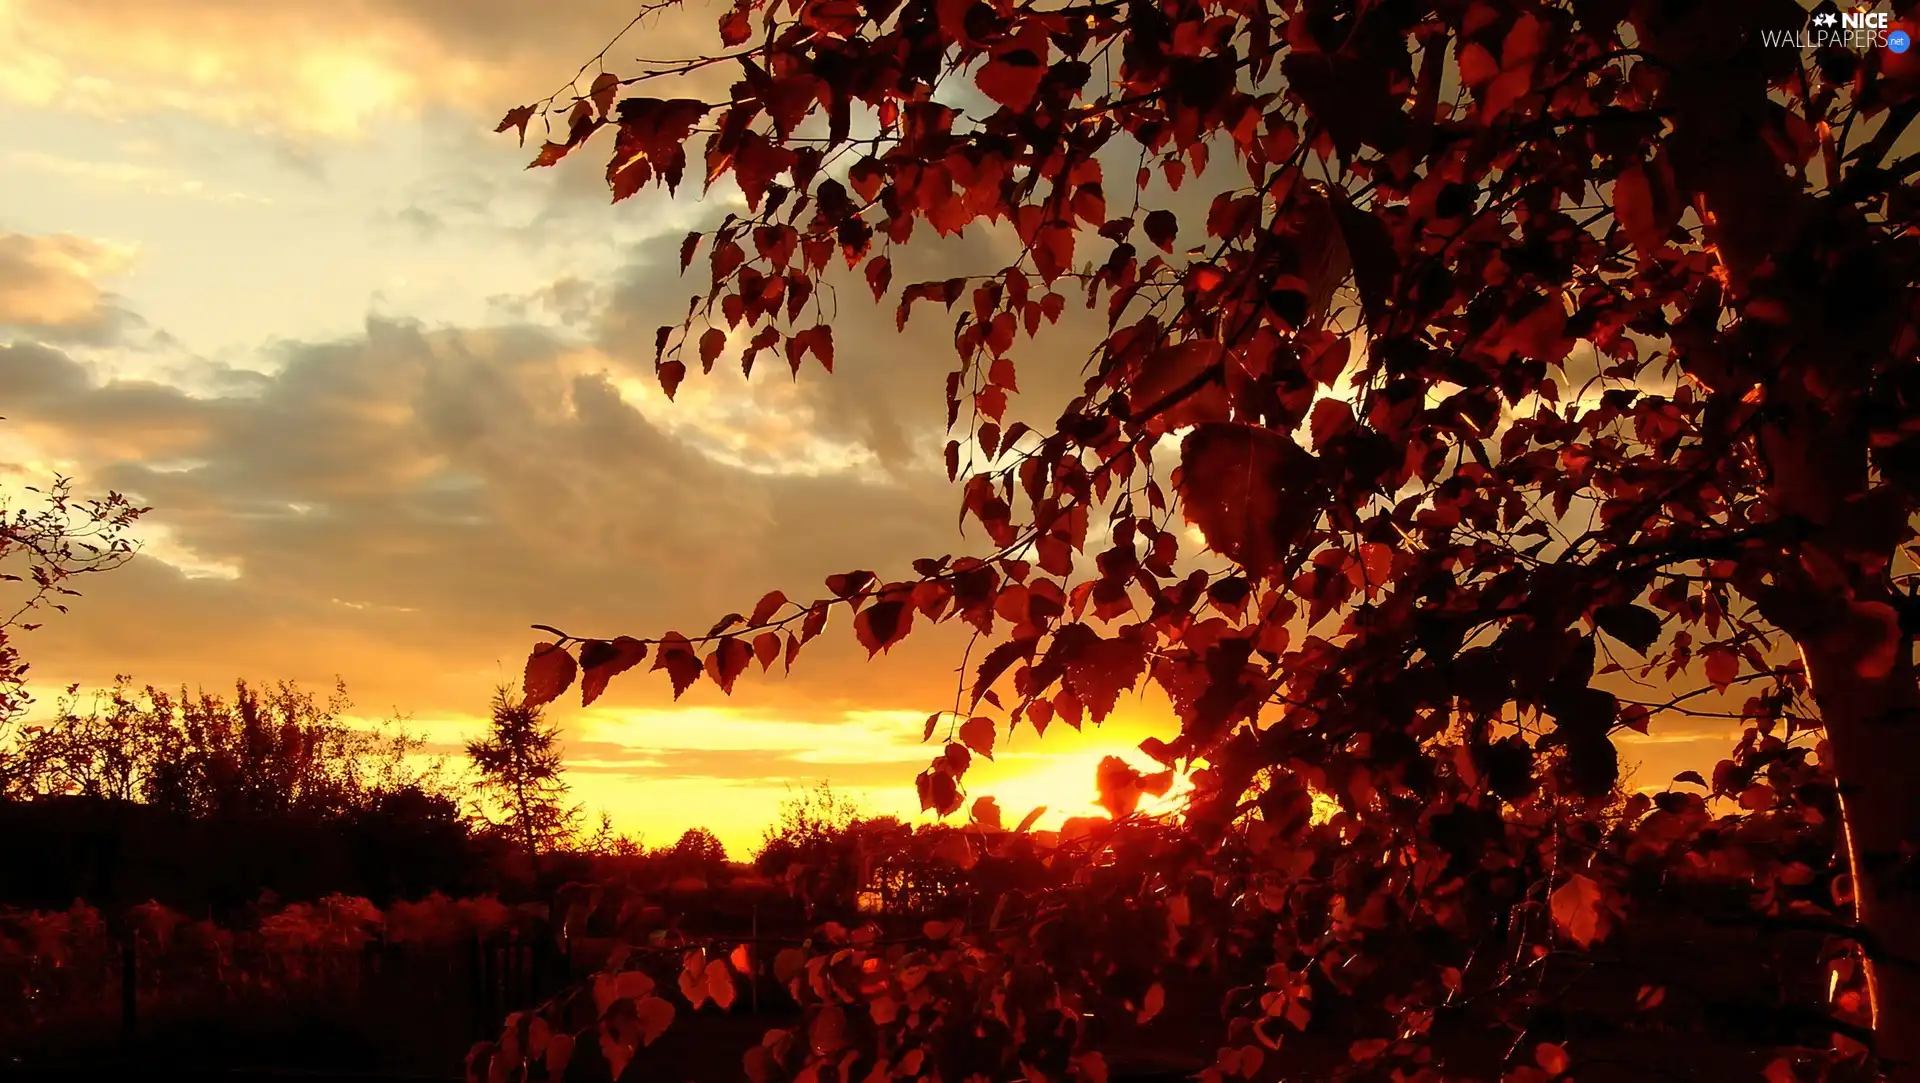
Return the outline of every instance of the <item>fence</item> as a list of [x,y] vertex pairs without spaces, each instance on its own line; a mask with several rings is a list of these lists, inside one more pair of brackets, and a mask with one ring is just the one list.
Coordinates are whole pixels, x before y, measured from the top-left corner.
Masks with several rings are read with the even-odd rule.
[[575,976],[570,953],[547,936],[507,934],[434,942],[387,942],[293,948],[231,943],[158,943],[135,937],[85,939],[52,956],[18,953],[0,959],[0,1053],[21,1062],[64,1062],[112,1053],[193,1064],[215,1059],[263,1064],[446,1074],[476,1039],[496,1035],[507,1013],[533,1005],[564,988]]

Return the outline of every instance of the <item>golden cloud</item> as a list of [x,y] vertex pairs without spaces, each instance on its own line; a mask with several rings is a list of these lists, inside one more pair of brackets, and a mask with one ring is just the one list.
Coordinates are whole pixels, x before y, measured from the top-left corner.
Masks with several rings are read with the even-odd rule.
[[[71,0],[0,0],[0,100],[109,115],[176,109],[233,125],[256,125],[284,135],[354,136],[377,122],[435,107],[490,114],[551,92],[638,12],[636,0],[591,0],[555,6],[507,0]],[[650,50],[712,38],[714,13],[701,9],[670,15],[643,28]],[[610,67],[632,50],[624,45],[608,55]]]
[[35,236],[0,233],[0,324],[29,328],[76,329],[100,323],[105,318],[106,296],[99,284],[101,280],[126,271],[135,254],[128,248],[77,236],[65,235]]

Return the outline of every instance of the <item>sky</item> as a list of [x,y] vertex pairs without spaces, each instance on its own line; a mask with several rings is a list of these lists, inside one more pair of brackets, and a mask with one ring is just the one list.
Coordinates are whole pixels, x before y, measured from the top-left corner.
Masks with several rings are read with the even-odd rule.
[[[698,631],[774,589],[811,598],[827,574],[861,567],[901,575],[913,557],[970,551],[939,458],[948,346],[936,320],[918,320],[901,336],[860,287],[840,291],[835,374],[768,365],[750,382],[724,360],[668,403],[651,377],[653,328],[677,320],[696,284],[677,276],[679,238],[737,206],[737,194],[645,193],[610,207],[597,145],[550,170],[524,170],[530,151],[491,131],[507,108],[551,94],[630,20],[635,0],[275,0],[0,0],[0,482],[17,486],[65,472],[83,489],[116,488],[155,508],[140,526],[141,553],[22,644],[44,701],[68,682],[97,689],[122,674],[167,688],[288,679],[322,690],[343,679],[360,717],[400,716],[443,751],[477,732],[493,686],[517,679],[538,622],[588,636]],[[558,704],[576,798],[652,846],[703,825],[744,856],[793,790],[826,780],[873,812],[914,813],[913,777],[933,751],[919,741],[925,715],[952,702],[964,641],[956,627],[922,632],[871,665],[842,625],[787,675],[752,676],[727,697],[704,681],[676,703],[660,674],[628,676],[590,709]],[[1175,728],[1163,701],[1128,699],[1102,729],[1021,734],[967,780],[1013,815],[1046,803],[1050,821],[1091,811],[1093,763],[1113,753],[1146,767],[1137,742]],[[1091,329],[1070,319],[1033,346],[1018,412],[1049,419],[1075,386]],[[607,68],[690,51],[709,36],[719,9],[696,2],[670,21],[642,24],[607,53]],[[897,282],[999,267],[1002,240],[981,235],[914,249]],[[1663,768],[1715,747],[1685,726],[1625,751]]]

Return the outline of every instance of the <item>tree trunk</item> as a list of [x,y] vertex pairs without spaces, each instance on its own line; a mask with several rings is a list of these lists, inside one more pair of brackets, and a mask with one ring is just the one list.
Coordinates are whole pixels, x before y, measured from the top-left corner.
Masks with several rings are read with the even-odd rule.
[[1904,638],[1892,670],[1875,678],[1860,673],[1861,656],[1850,636],[1814,633],[1801,643],[1803,657],[1826,728],[1830,760],[1844,806],[1857,920],[1867,933],[1877,1046],[1891,1082],[1920,1083],[1920,940],[1920,890],[1916,890],[1910,850],[1920,841],[1920,696],[1911,659],[1911,642]]

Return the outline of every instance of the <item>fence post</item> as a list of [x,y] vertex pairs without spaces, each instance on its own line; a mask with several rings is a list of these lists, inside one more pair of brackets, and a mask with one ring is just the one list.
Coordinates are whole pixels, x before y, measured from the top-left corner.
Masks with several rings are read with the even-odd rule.
[[137,1032],[137,989],[138,977],[137,950],[134,936],[130,932],[121,939],[121,1008],[123,1040],[131,1046]]

